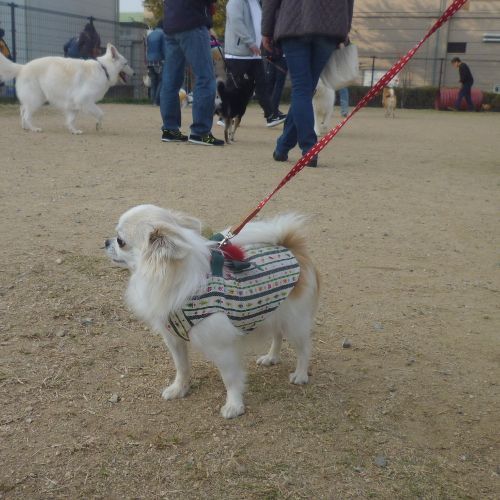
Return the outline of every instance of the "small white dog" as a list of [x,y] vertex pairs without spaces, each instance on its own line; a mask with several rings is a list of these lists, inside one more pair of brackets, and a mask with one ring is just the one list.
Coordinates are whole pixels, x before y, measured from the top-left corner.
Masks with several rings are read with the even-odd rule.
[[313,105],[315,124],[315,131],[318,137],[325,135],[330,130],[335,101],[335,90],[325,85],[320,78],[313,98]]
[[[287,338],[297,351],[297,365],[290,377],[292,384],[308,383],[308,370],[311,348],[311,330],[317,305],[319,284],[317,273],[307,254],[302,229],[304,217],[292,214],[278,216],[272,220],[249,223],[231,242],[243,249],[246,255],[242,269],[233,268],[228,260],[224,260],[216,242],[205,239],[200,233],[201,225],[198,220],[184,214],[151,205],[140,205],[129,210],[120,217],[116,237],[105,241],[106,252],[115,263],[129,268],[131,275],[126,295],[127,301],[132,310],[162,336],[171,352],[176,369],[175,381],[165,388],[162,395],[167,400],[185,397],[190,387],[190,370],[188,358],[188,340],[218,367],[227,391],[226,401],[220,412],[224,418],[233,418],[244,413],[243,395],[246,375],[243,359],[246,340],[273,337],[269,352],[257,359],[258,364],[268,366],[278,363],[282,338]],[[233,266],[242,264],[232,261]]]
[[101,129],[103,113],[95,103],[103,98],[110,87],[117,84],[119,80],[125,83],[126,77],[134,74],[126,59],[121,55],[113,45],[108,43],[106,53],[95,60],[91,59],[87,60],[58,57],[44,57],[35,59],[24,65],[14,63],[0,54],[0,79],[5,81],[16,78],[16,93],[21,104],[20,111],[22,128],[37,132],[43,130],[32,125],[32,115],[47,101],[64,112],[68,129],[75,135],[83,132],[75,128],[74,122],[78,112],[82,111],[91,114],[96,120],[96,129]]

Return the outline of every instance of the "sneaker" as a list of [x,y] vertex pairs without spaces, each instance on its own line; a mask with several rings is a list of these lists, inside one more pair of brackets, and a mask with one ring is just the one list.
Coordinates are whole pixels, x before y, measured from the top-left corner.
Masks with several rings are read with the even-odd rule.
[[273,127],[278,125],[282,123],[286,120],[286,115],[282,113],[279,112],[278,114],[272,115],[267,118],[267,127]]
[[198,135],[190,134],[189,138],[189,142],[202,145],[213,146],[223,146],[225,141],[217,139],[211,134],[213,133],[209,133],[207,134],[202,136]]
[[288,155],[286,154],[281,154],[276,151],[274,151],[273,154],[273,159],[276,161],[280,162],[284,162],[288,160]]
[[162,134],[162,138],[160,139],[164,142],[186,142],[189,138],[178,130],[169,130],[163,129]]
[[225,123],[224,120],[220,119],[217,121],[217,125],[223,127],[225,127]]

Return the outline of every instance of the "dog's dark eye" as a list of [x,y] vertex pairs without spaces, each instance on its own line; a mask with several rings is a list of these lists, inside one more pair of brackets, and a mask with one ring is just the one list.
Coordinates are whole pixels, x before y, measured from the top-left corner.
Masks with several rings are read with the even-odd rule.
[[117,239],[117,243],[120,248],[123,248],[125,245],[126,244],[124,240],[118,237]]

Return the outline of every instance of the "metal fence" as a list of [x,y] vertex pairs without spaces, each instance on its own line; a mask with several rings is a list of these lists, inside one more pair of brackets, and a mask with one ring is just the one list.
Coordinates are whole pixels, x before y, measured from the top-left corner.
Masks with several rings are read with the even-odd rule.
[[[445,58],[420,57],[415,55],[393,81],[394,86],[410,88],[421,87],[459,87],[459,72],[449,64],[451,57]],[[360,71],[360,84],[370,87],[375,83],[399,60],[402,54],[393,54],[367,55],[360,53],[359,57]],[[500,59],[475,59],[471,62],[466,60],[474,75],[500,74]],[[492,83],[483,85],[487,91],[494,91]]]
[[[114,87],[108,92],[107,97],[124,97],[138,99],[147,97],[147,91],[142,82],[142,76],[146,71],[144,53],[144,37],[148,26],[141,23],[120,23],[113,20],[86,17],[80,15],[21,5],[0,1],[0,27],[6,31],[4,39],[11,51],[14,60],[22,64],[35,58],[52,55],[63,56],[63,46],[71,38],[79,35],[86,23],[92,20],[101,38],[104,50],[108,42],[112,42],[128,60],[137,74],[127,84]],[[11,83],[0,88],[0,96],[14,96],[14,90]]]

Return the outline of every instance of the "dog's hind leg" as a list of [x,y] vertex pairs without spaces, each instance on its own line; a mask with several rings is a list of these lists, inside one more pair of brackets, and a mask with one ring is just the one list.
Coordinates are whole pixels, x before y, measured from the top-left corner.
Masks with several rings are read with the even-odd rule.
[[286,304],[289,308],[289,314],[286,315],[284,330],[285,337],[289,340],[296,352],[297,356],[297,362],[295,371],[291,373],[289,378],[291,383],[298,384],[307,384],[309,376],[308,370],[311,352],[311,333],[313,321],[313,317],[306,311],[301,311],[300,304],[294,305],[290,302]]
[[228,117],[224,117],[224,136],[226,144],[230,144],[231,143],[231,139],[232,133],[231,134],[232,128],[232,119]]
[[219,370],[227,392],[225,404],[221,407],[221,415],[227,419],[236,417],[243,414],[245,410],[243,399],[243,393],[245,388],[246,374],[244,369],[242,345],[238,338],[242,334],[230,322],[224,314],[218,313],[212,315],[193,327],[190,333],[191,340],[194,346],[202,351],[206,357],[214,363]]
[[242,117],[238,116],[234,118],[232,131],[231,138],[232,142],[236,141],[235,140],[235,134],[241,122],[241,118]]
[[18,98],[21,104],[20,111],[21,121],[21,125],[23,129],[41,133],[42,129],[33,125],[32,121],[32,116],[46,101],[46,97],[37,83],[32,81],[28,82],[22,80],[17,83],[16,89]]
[[274,365],[280,362],[280,354],[282,343],[283,338],[281,332],[275,332],[273,336],[272,343],[269,351],[266,355],[260,356],[257,360],[257,364],[264,366],[269,366]]
[[65,111],[66,123],[68,129],[69,129],[72,134],[76,134],[77,135],[82,134],[82,130],[76,129],[74,124],[78,111],[71,109],[66,109]]
[[167,400],[182,398],[188,393],[190,385],[190,371],[187,347],[187,342],[179,337],[166,331],[162,331],[162,335],[171,353],[176,369],[176,375],[173,383],[163,390],[162,397]]
[[25,105],[21,105],[20,110],[21,121],[21,125],[23,129],[28,130],[35,132],[41,132],[42,128],[34,126],[31,121],[32,115],[34,111],[30,109],[30,107]]

